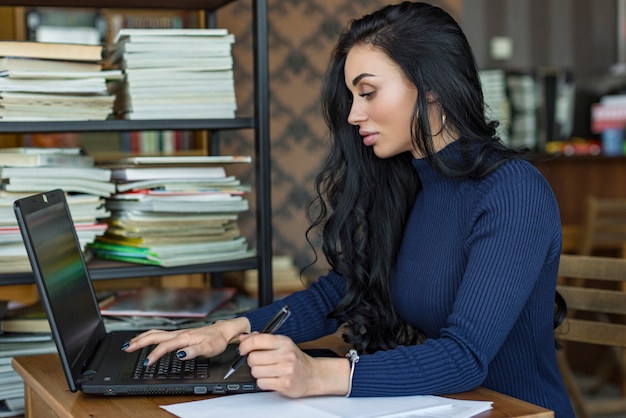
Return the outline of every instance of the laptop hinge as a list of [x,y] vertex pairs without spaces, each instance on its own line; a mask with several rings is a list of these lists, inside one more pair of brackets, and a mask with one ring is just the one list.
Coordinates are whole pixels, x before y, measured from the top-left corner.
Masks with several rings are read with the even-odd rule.
[[82,376],[89,376],[95,374],[100,370],[100,366],[105,358],[111,343],[111,338],[103,338],[97,345],[94,351],[94,355],[89,359],[85,362],[85,366],[82,372]]

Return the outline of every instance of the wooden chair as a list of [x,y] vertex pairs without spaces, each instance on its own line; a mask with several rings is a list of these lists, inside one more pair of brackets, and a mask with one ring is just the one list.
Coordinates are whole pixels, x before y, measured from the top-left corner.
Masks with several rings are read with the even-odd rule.
[[623,350],[626,346],[626,323],[623,316],[612,322],[610,315],[626,315],[626,295],[617,284],[626,284],[626,259],[614,257],[588,256],[562,254],[559,268],[560,284],[556,287],[568,304],[568,315],[566,319],[556,331],[556,338],[564,343],[565,347],[558,352],[559,366],[578,417],[587,418],[593,415],[622,412],[626,412],[626,395],[615,399],[590,400],[584,398],[582,388],[575,378],[566,356],[567,347],[566,342],[570,341],[605,346],[609,348],[609,355],[614,356],[622,382],[626,382],[626,368],[623,362]]
[[593,196],[587,196],[585,202],[585,216],[582,228],[579,248],[578,253],[584,255],[599,255],[597,251],[611,252],[615,255],[626,258],[626,198],[600,198]]

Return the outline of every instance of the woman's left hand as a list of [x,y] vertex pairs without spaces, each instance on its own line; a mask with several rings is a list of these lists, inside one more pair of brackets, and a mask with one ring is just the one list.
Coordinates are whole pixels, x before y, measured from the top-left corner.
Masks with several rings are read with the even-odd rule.
[[248,355],[247,361],[253,375],[257,380],[257,385],[264,390],[274,391],[293,398],[322,395],[344,395],[348,392],[350,368],[348,360],[344,358],[315,358],[306,354],[287,336],[255,332],[250,334],[240,336],[239,352],[243,355]]

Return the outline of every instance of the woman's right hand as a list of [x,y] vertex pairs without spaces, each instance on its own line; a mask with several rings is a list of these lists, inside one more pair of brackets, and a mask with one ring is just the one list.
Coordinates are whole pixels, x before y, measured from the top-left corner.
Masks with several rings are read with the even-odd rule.
[[176,351],[179,358],[184,360],[191,359],[199,356],[212,357],[224,351],[229,343],[236,342],[241,334],[250,332],[251,325],[246,317],[239,317],[233,319],[217,321],[213,324],[197,328],[185,329],[172,331],[156,330],[150,330],[136,336],[121,348],[127,352],[132,352],[149,345],[157,345],[149,354],[145,366],[151,365],[162,356],[170,352]]

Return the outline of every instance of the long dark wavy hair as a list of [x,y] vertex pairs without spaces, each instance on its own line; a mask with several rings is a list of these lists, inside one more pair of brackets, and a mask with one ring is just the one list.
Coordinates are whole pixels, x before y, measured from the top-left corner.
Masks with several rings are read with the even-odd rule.
[[[323,252],[330,266],[346,279],[346,291],[342,300],[330,315],[345,323],[348,329],[343,338],[362,352],[373,352],[417,343],[421,340],[420,332],[401,319],[394,310],[390,292],[390,282],[407,219],[421,185],[412,163],[413,157],[408,152],[384,159],[378,158],[370,147],[364,147],[357,126],[349,125],[348,118],[353,98],[344,80],[344,65],[349,51],[356,45],[369,45],[377,48],[393,60],[416,87],[419,94],[413,110],[412,135],[414,146],[444,175],[457,178],[479,178],[488,174],[508,159],[519,157],[520,153],[503,145],[496,133],[497,122],[485,118],[483,93],[473,53],[462,30],[450,15],[441,9],[425,3],[404,2],[388,6],[352,22],[339,39],[333,51],[322,89],[322,107],[331,142],[329,152],[315,180],[315,196],[307,203],[307,216],[311,223],[307,231],[307,240],[313,231],[321,233]],[[454,126],[461,147],[461,163],[443,160],[434,150],[430,125],[427,96],[424,92],[432,93],[446,119],[446,126]]]

